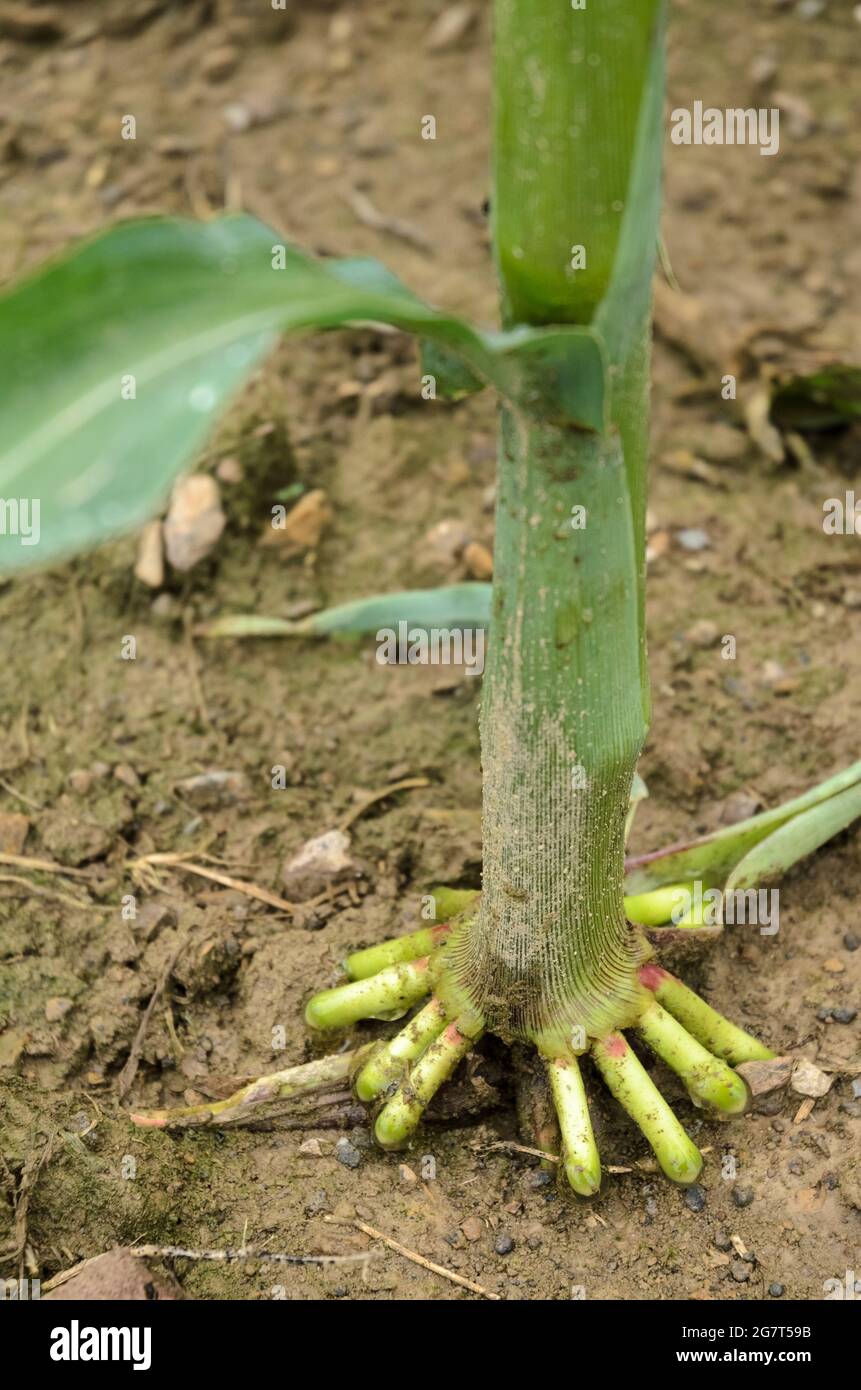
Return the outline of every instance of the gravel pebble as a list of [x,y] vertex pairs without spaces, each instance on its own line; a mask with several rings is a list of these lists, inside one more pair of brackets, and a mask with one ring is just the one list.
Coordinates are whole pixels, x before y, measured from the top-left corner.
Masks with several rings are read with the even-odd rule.
[[846,949],[852,952],[858,950],[861,945],[861,937],[851,931],[843,937],[843,943]]
[[730,1272],[732,1277],[735,1282],[742,1283],[747,1282],[750,1278],[750,1268],[743,1260],[736,1260],[731,1263],[730,1268]]
[[704,1190],[698,1184],[694,1184],[686,1188],[685,1195],[685,1202],[689,1209],[694,1212],[700,1212],[705,1208],[706,1202],[706,1198]]
[[849,1024],[853,1022],[857,1016],[859,1010],[849,1007],[840,1007],[832,1010],[832,1017],[835,1022],[842,1024]]
[[785,1286],[777,1282],[770,1284],[768,1290],[769,1295],[776,1298],[782,1297],[785,1291]]
[[494,1245],[494,1249],[496,1253],[503,1256],[509,1254],[514,1248],[514,1241],[509,1235],[502,1233],[497,1238]]
[[736,1207],[743,1208],[751,1205],[754,1199],[754,1193],[752,1188],[748,1187],[735,1187],[732,1192],[732,1197]]
[[551,1174],[545,1170],[535,1170],[528,1175],[527,1180],[527,1184],[530,1188],[537,1189],[548,1186],[553,1180]]
[[697,552],[709,547],[710,541],[706,532],[699,528],[685,528],[677,532],[677,541],[682,548],[688,551]]
[[339,1163],[348,1168],[355,1169],[359,1167],[361,1162],[361,1156],[358,1149],[349,1139],[342,1137],[336,1142],[334,1156]]

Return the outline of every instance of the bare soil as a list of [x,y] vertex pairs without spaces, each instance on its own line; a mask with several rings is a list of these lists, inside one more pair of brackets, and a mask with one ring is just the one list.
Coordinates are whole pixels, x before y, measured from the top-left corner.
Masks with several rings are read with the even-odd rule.
[[[19,1273],[12,1246],[23,1236],[43,1279],[115,1245],[139,1241],[221,1249],[247,1243],[289,1253],[359,1253],[375,1243],[325,1216],[357,1217],[505,1299],[569,1298],[575,1284],[591,1299],[768,1298],[771,1284],[805,1300],[823,1298],[823,1282],[860,1267],[859,1025],[825,1022],[817,1013],[861,1004],[861,953],[845,944],[858,936],[859,827],[846,832],[782,883],[777,936],[738,926],[688,976],[716,1006],[784,1052],[805,1054],[834,1075],[831,1091],[800,1121],[796,1095],[723,1126],[695,1111],[669,1073],[654,1073],[705,1154],[702,1209],[648,1168],[645,1141],[589,1076],[603,1160],[620,1168],[592,1204],[576,1203],[526,1155],[494,1144],[519,1138],[508,1064],[491,1042],[461,1086],[476,1113],[428,1126],[402,1162],[373,1148],[365,1114],[344,1096],[284,1127],[167,1133],[133,1129],[117,1104],[117,1080],[162,971],[186,933],[189,940],[146,1032],[128,1103],[138,1108],[223,1095],[233,1081],[319,1054],[301,1019],[308,994],[338,981],[341,957],[413,923],[430,884],[477,884],[480,867],[477,683],[452,671],[377,667],[368,646],[312,642],[191,643],[192,624],[228,610],[290,615],[304,605],[463,577],[424,540],[433,524],[453,518],[491,545],[495,412],[489,396],[451,406],[421,400],[414,347],[402,337],[367,331],[286,342],[241,397],[200,464],[239,459],[247,483],[222,487],[229,525],[214,555],[155,597],[132,577],[133,539],[0,590],[0,835],[85,877],[23,874],[46,895],[0,880],[0,1038],[3,1274]],[[859,430],[807,436],[809,456],[767,460],[720,391],[721,375],[816,351],[859,362],[860,138],[852,5],[833,2],[811,20],[785,4],[676,2],[671,25],[670,106],[782,104],[781,152],[668,146],[664,239],[676,281],[702,317],[688,336],[659,312],[655,360],[649,617],[655,719],[641,768],[652,793],[636,825],[634,849],[658,847],[795,794],[858,756],[861,566],[858,537],[823,534],[822,503],[856,484]],[[57,34],[37,40],[0,25],[0,275],[7,281],[112,220],[155,211],[203,217],[241,206],[316,252],[375,254],[431,300],[492,323],[495,291],[483,205],[488,194],[489,23],[485,5],[453,46],[430,52],[424,40],[438,3],[303,4],[290,19],[260,3],[70,3],[57,10]],[[175,871],[134,883],[128,861],[155,851],[209,852],[233,875],[277,891],[283,859],[387,782],[411,775],[431,784],[379,802],[352,827],[359,886],[294,920],[238,893]],[[188,1298],[324,1298],[477,1298],[389,1251],[367,1263],[294,1268],[174,1262]],[[326,489],[335,517],[316,551],[292,561],[256,542],[273,495],[295,483]],[[238,801],[191,804],[176,784],[213,767],[245,774]],[[420,244],[360,223],[348,201],[352,188],[417,232]],[[737,640],[734,662],[694,636],[703,619]],[[116,903],[136,892],[140,916],[124,923]],[[359,1151],[353,1169],[334,1157],[343,1136]],[[708,545],[686,551],[678,532],[702,529]],[[368,1023],[345,1040],[356,1044],[391,1028]],[[101,905],[93,912],[68,903],[83,888]],[[436,141],[419,136],[426,113],[437,117]],[[126,114],[137,118],[136,141],[118,136]],[[127,634],[137,637],[137,660],[120,659]],[[273,766],[285,766],[287,787],[271,788]]]

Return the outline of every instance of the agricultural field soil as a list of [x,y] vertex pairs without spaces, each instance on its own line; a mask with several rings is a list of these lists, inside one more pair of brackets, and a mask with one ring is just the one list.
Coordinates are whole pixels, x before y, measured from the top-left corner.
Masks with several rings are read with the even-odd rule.
[[[393,1024],[366,1023],[329,1043],[310,1037],[301,1015],[310,992],[337,983],[343,955],[417,923],[422,895],[434,884],[477,885],[480,869],[479,681],[454,668],[380,667],[372,643],[200,640],[194,627],[227,611],[289,616],[379,590],[429,586],[470,576],[447,536],[491,547],[496,405],[488,394],[455,405],[423,400],[414,344],[373,327],[285,342],[239,398],[198,464],[221,475],[226,532],[206,560],[153,592],[134,578],[134,537],[37,576],[0,584],[0,852],[46,859],[78,873],[65,876],[0,865],[0,1245],[4,1275],[18,1274],[17,1244],[44,1279],[115,1246],[137,1243],[374,1257],[315,1267],[173,1261],[168,1268],[192,1299],[339,1298],[479,1298],[331,1217],[358,1219],[505,1299],[676,1299],[823,1298],[823,1282],[860,1268],[859,1021],[835,1022],[861,1006],[859,826],[845,833],[782,881],[777,935],[738,925],[685,975],[713,1004],[781,1052],[808,1057],[833,1078],[806,1117],[792,1091],[725,1125],[698,1113],[662,1066],[653,1072],[707,1158],[699,1187],[687,1195],[656,1174],[643,1139],[589,1072],[587,1078],[606,1178],[598,1200],[578,1203],[522,1150],[508,1055],[490,1039],[408,1153],[388,1157],[372,1145],[367,1114],[342,1091],[249,1128],[163,1132],[132,1128],[124,1110],[207,1100],[258,1074],[392,1032]],[[667,146],[664,241],[678,293],[661,277],[655,346],[648,615],[654,718],[641,769],[651,793],[636,822],[633,849],[660,847],[792,796],[859,757],[861,540],[823,534],[823,502],[858,486],[859,429],[804,435],[780,463],[757,445],[719,383],[818,355],[860,361],[861,133],[853,6],[834,2],[810,19],[789,4],[684,0],[670,16],[669,106],[782,106],[781,149]],[[316,253],[378,256],[422,296],[490,324],[497,313],[487,225],[490,15],[481,3],[463,33],[428,46],[436,3],[297,4],[290,19],[255,3],[70,3],[1,7],[42,17],[41,25],[0,24],[0,274],[4,283],[114,220],[156,212],[199,217],[244,208]],[[350,829],[357,875],[332,899],[292,917],[226,886],[161,865],[134,879],[131,860],[171,852],[278,894],[286,858],[360,809]],[[274,499],[322,487],[332,516],[312,550],[259,544]],[[181,946],[136,1049],[136,1068],[122,1106],[117,1091],[147,1004]],[[216,769],[237,775],[195,791],[180,784]],[[425,781],[360,808],[364,797],[411,778]],[[137,918],[123,920],[119,901],[136,894]],[[425,115],[436,116],[436,140],[420,138]],[[119,136],[131,113],[137,138]]]

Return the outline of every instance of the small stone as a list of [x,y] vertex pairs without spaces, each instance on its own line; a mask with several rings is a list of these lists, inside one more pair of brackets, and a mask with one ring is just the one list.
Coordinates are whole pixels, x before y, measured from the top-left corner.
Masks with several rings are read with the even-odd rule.
[[413,1187],[417,1185],[419,1180],[413,1169],[407,1165],[403,1163],[399,1165],[398,1171],[400,1180],[405,1186]]
[[0,853],[11,855],[21,855],[23,851],[29,830],[30,822],[26,816],[17,812],[0,812]]
[[288,860],[282,871],[282,880],[289,897],[300,901],[316,896],[331,885],[345,878],[357,876],[357,867],[350,853],[351,843],[349,835],[342,830],[332,830],[308,841]]
[[483,1227],[479,1218],[473,1216],[466,1219],[462,1224],[461,1229],[465,1238],[470,1242],[474,1242],[480,1239],[483,1231]]
[[734,1187],[732,1193],[732,1198],[736,1207],[740,1208],[744,1208],[752,1204],[754,1200],[754,1193],[752,1188],[748,1187]]
[[832,1017],[836,1023],[843,1024],[851,1024],[856,1018],[858,1014],[858,1010],[854,1008],[841,1006],[832,1010]]
[[736,1069],[747,1085],[754,1099],[780,1089],[788,1084],[792,1073],[793,1061],[792,1057],[786,1055],[766,1060],[746,1062],[739,1065]]
[[748,74],[752,83],[756,86],[764,86],[769,84],[776,75],[778,68],[777,60],[772,54],[766,54],[755,59],[748,70]]
[[785,1286],[777,1282],[772,1282],[768,1288],[768,1292],[771,1297],[778,1298],[782,1297],[785,1292]]
[[709,547],[711,543],[707,533],[699,528],[684,528],[676,533],[676,538],[679,544],[684,550],[692,552],[699,552]]
[[514,1241],[508,1234],[502,1233],[498,1235],[494,1244],[494,1249],[496,1253],[502,1256],[510,1254],[514,1248]]
[[651,533],[647,544],[646,555],[647,564],[652,563],[668,553],[671,543],[671,534],[668,530],[659,529]]
[[215,470],[217,478],[225,484],[234,485],[241,483],[244,479],[245,473],[240,460],[234,457],[226,457],[220,461]]
[[46,1002],[44,1011],[47,1022],[52,1023],[60,1021],[69,1011],[73,1006],[73,1000],[67,997],[55,996],[48,999]]
[[487,581],[493,577],[493,557],[487,547],[476,541],[471,541],[465,548],[463,552],[463,560],[471,577],[477,580]]
[[694,1212],[700,1212],[706,1207],[706,1196],[702,1187],[698,1184],[692,1184],[686,1188],[684,1196],[687,1207]]
[[201,72],[205,79],[211,82],[219,82],[225,80],[235,72],[239,63],[240,55],[238,50],[230,45],[224,45],[212,50],[204,55],[201,64]]
[[428,558],[433,563],[448,566],[461,557],[470,541],[470,533],[466,525],[457,519],[448,518],[439,522],[429,529],[423,538]]
[[309,1138],[301,1143],[298,1149],[298,1153],[303,1156],[316,1157],[322,1157],[323,1153],[320,1142],[317,1138]]
[[69,777],[69,784],[73,791],[80,795],[86,794],[92,786],[95,780],[94,774],[90,770],[84,769],[74,769]]
[[202,773],[186,778],[175,784],[176,791],[194,806],[201,808],[213,808],[217,806],[233,804],[247,793],[248,785],[244,772],[218,769],[212,769]]
[[826,1022],[832,1019],[832,1010],[830,1007],[822,1006],[816,1012],[817,1021]]
[[140,788],[140,779],[134,768],[130,764],[120,763],[113,768],[113,777],[122,784],[132,789]]
[[551,1174],[545,1170],[538,1169],[529,1173],[527,1177],[527,1185],[533,1189],[539,1189],[547,1186],[551,1184],[552,1180]]
[[179,481],[174,487],[167,516],[163,524],[163,531],[166,555],[173,568],[183,572],[190,570],[211,551],[216,544],[225,526],[225,516],[221,506],[219,489],[216,480],[207,474],[194,474]]
[[473,3],[458,3],[445,8],[434,21],[426,36],[425,47],[432,52],[440,52],[455,46],[462,40],[473,26],[477,17],[477,9]]
[[796,1062],[792,1072],[791,1081],[791,1089],[797,1094],[808,1097],[817,1098],[824,1096],[830,1089],[833,1080],[806,1058],[801,1058]]
[[145,525],[140,534],[134,570],[135,577],[149,588],[159,589],[164,582],[164,551],[162,525],[161,520],[155,520]]
[[764,685],[771,687],[775,686],[786,678],[787,673],[784,667],[778,662],[774,660],[768,660],[763,665],[761,671],[761,678]]
[[706,648],[715,644],[719,636],[719,631],[717,625],[708,619],[700,619],[685,632],[685,638],[690,644],[699,648]]
[[156,900],[152,900],[139,906],[134,923],[135,935],[144,942],[150,942],[157,937],[162,928],[175,926],[177,922],[176,912],[170,904]]
[[161,619],[169,619],[174,616],[176,605],[173,595],[167,592],[163,592],[156,597],[151,606],[151,612],[154,617]]
[[722,825],[730,825],[749,818],[756,814],[762,807],[762,800],[754,793],[741,789],[727,797],[721,808],[720,821]]
[[287,554],[316,549],[324,531],[332,521],[333,514],[324,489],[313,489],[306,494],[284,515],[282,508],[274,511],[260,538],[261,545],[282,549]]
[[329,42],[335,45],[345,44],[351,40],[353,33],[353,20],[349,15],[341,13],[334,15],[329,24],[328,33]]
[[747,1263],[742,1260],[734,1260],[730,1266],[730,1272],[734,1282],[741,1283],[747,1282],[750,1278],[751,1271]]
[[349,1139],[342,1137],[335,1143],[334,1156],[337,1161],[347,1168],[356,1169],[360,1166],[361,1160],[360,1152]]
[[823,969],[832,974],[841,974],[845,972],[846,967],[844,963],[837,958],[829,958],[823,962]]
[[774,91],[770,103],[780,109],[782,126],[785,120],[790,137],[797,140],[804,139],[812,133],[816,125],[816,119],[812,108],[806,100],[794,94],[782,91]]
[[233,134],[241,134],[250,129],[254,123],[254,114],[247,105],[241,102],[233,102],[224,107],[222,114],[226,125]]
[[727,1232],[721,1230],[716,1235],[714,1239],[714,1245],[719,1251],[726,1252],[733,1248],[731,1237]]
[[861,937],[850,931],[844,936],[843,941],[845,948],[851,952],[857,951],[861,945]]

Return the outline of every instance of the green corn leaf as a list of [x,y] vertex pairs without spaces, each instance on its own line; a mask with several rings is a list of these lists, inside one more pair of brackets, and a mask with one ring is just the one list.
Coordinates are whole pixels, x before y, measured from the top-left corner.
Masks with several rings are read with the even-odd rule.
[[799,429],[808,430],[829,429],[861,417],[861,368],[846,364],[834,363],[808,375],[794,376],[775,387],[772,397],[770,412],[771,420],[781,429]]
[[[214,419],[282,331],[381,322],[416,334],[464,365],[466,376],[518,398],[529,375],[529,352],[544,330],[486,334],[421,302],[377,262],[365,260],[320,261],[280,242],[276,234],[251,217],[240,215],[200,224],[157,218],[119,225],[42,270],[0,300],[0,371],[4,392],[0,429],[0,499],[39,504],[39,525],[26,537],[11,523],[8,504],[0,517],[0,571],[45,563],[142,524],[162,502],[173,477],[195,457]],[[590,331],[572,327],[567,333],[569,366],[561,410],[583,428],[600,429],[604,421],[603,372],[600,344]]]
[[746,888],[774,873],[782,873],[801,858],[811,853],[861,815],[861,760],[789,802],[684,845],[653,854],[628,858],[626,864],[625,893],[638,895],[666,884],[701,880],[706,887]]
[[492,585],[467,582],[429,590],[406,591],[371,596],[315,613],[298,621],[251,615],[224,616],[197,628],[198,635],[205,637],[294,637],[357,636],[373,634],[384,628],[398,629],[398,623],[405,622],[411,628],[426,630],[430,628],[487,628],[490,620]]
[[664,66],[663,7],[658,5],[656,16],[657,34],[651,45],[649,62],[641,98],[630,177],[609,286],[595,313],[594,323],[605,344],[610,362],[619,363],[626,361],[642,334],[642,326],[650,311],[653,276],[660,236],[661,176],[663,133]]
[[725,887],[725,892],[752,887],[759,883],[782,875],[795,863],[815,851],[861,816],[861,781],[854,786],[801,813],[781,826],[747,853],[730,874]]

